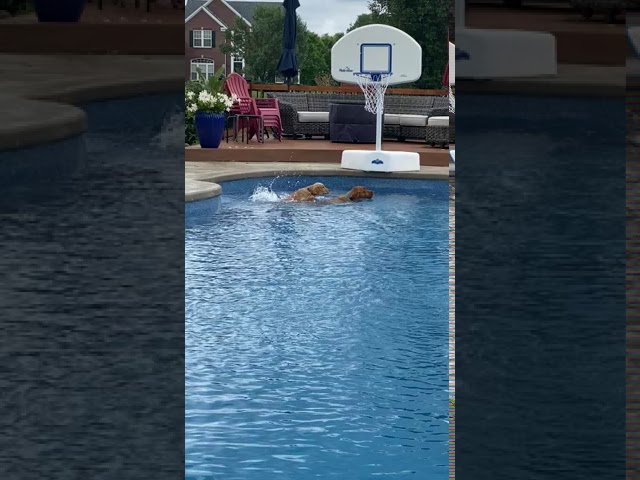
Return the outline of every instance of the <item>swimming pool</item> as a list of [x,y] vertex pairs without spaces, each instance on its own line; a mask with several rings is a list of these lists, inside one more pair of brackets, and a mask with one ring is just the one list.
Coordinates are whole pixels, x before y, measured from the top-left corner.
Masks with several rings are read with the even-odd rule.
[[[448,470],[448,182],[440,181],[334,177],[287,177],[226,182],[217,212],[200,207],[207,201],[187,204],[185,241],[186,323],[186,479],[220,478],[227,480],[337,478],[363,479],[381,475],[393,478],[447,479]],[[273,191],[281,194],[320,180],[335,193],[343,193],[355,185],[365,185],[376,192],[372,202],[335,205],[291,204],[276,202]]]

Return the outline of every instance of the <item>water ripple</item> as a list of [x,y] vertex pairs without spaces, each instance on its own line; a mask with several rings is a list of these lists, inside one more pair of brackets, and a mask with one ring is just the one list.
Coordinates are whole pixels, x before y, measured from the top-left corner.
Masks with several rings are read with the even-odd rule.
[[[448,211],[446,194],[437,198],[414,190],[387,192],[381,187],[372,202],[337,207],[274,203],[272,199],[287,192],[264,190],[224,196],[222,208],[213,221],[193,225],[186,231],[186,478],[271,479],[343,478],[346,470],[353,479],[382,475],[394,478],[447,478]],[[325,179],[332,191],[340,191],[330,183],[344,180]]]

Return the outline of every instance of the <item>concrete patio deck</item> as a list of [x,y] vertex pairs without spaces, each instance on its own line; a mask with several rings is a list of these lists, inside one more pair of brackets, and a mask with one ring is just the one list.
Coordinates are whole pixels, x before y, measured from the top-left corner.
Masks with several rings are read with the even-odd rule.
[[[218,149],[203,149],[198,146],[185,147],[185,161],[190,162],[285,162],[340,163],[342,151],[355,149],[366,150],[375,150],[375,144],[349,144],[333,143],[327,140],[303,139],[295,140],[286,138],[281,142],[271,138],[265,140],[264,145],[253,140],[249,144],[233,141],[223,142]],[[383,149],[391,151],[406,151],[419,153],[421,166],[447,167],[449,163],[449,152],[448,148],[433,147],[423,142],[400,142],[391,140],[383,143]]]

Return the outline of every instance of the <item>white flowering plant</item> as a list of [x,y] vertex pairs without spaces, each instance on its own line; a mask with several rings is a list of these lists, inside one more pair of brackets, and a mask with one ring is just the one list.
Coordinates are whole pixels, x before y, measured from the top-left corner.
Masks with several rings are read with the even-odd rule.
[[195,127],[195,113],[198,111],[207,111],[217,113],[223,113],[230,110],[234,98],[228,96],[223,93],[224,81],[224,66],[221,66],[215,73],[207,78],[200,69],[197,69],[198,79],[187,81],[185,85],[185,143],[189,145],[197,144],[197,139]]
[[196,112],[200,111],[204,111],[221,114],[229,111],[238,98],[234,95],[230,96],[220,92],[211,92],[206,90],[202,90],[198,92],[187,88],[185,91],[185,106],[187,115],[190,116],[195,115]]

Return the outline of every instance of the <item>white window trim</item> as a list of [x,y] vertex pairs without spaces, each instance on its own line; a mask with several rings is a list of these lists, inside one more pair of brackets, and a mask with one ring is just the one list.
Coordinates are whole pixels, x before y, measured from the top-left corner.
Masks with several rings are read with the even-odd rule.
[[[211,75],[215,74],[215,62],[213,59],[202,57],[196,58],[191,59],[190,64],[190,79],[193,80],[194,69],[194,65],[204,65],[211,66],[212,70]],[[207,69],[204,69],[203,74],[205,75],[205,78],[210,78],[207,75]],[[200,66],[201,70],[203,70],[201,67]]]
[[242,74],[244,77],[245,68],[246,64],[245,63],[245,59],[243,58],[240,60],[236,60],[236,57],[232,56],[231,57],[231,73],[235,72],[235,63],[237,62],[241,62],[242,64]]
[[[192,30],[193,36],[193,44],[192,48],[205,49],[209,49],[214,48],[214,32],[215,31],[207,29],[201,28],[199,30],[197,29]],[[211,46],[205,46],[204,43],[204,32],[208,32],[211,33]],[[195,45],[195,32],[196,32],[198,31],[202,32],[201,39],[200,37],[201,43],[200,45]]]
[[[231,67],[231,73],[234,73],[235,71],[235,67],[236,57],[233,55],[232,54],[230,59]],[[244,57],[241,59],[242,65],[242,75],[244,78],[245,66],[246,66]],[[237,60],[238,62],[241,60]]]

